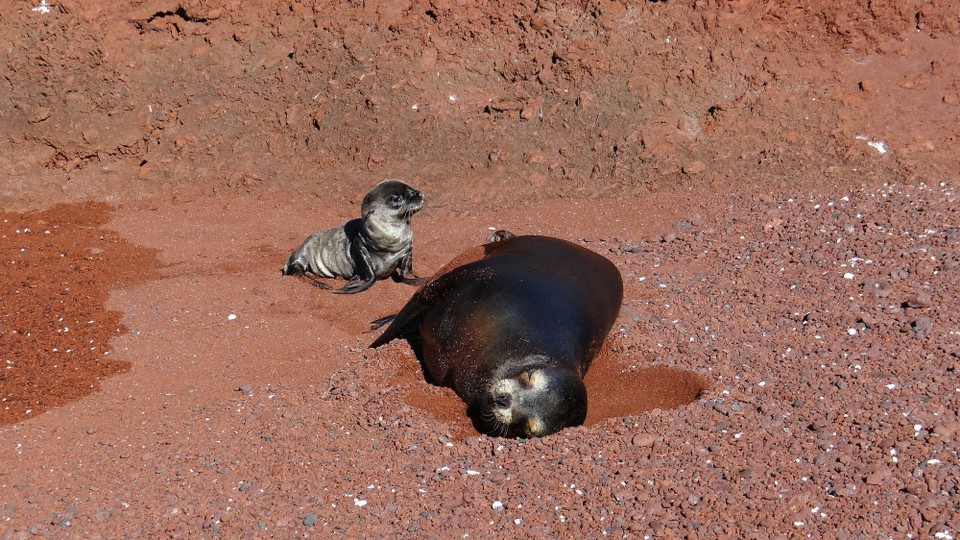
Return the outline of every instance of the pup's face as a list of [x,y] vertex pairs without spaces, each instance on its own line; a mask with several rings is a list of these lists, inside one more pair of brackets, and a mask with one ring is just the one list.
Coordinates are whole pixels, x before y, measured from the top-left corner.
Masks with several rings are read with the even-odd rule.
[[364,198],[361,205],[361,214],[365,219],[375,212],[380,219],[407,223],[413,215],[422,208],[424,201],[423,195],[418,191],[400,180],[390,179],[377,184]]
[[586,417],[587,399],[585,386],[577,374],[541,365],[532,365],[508,376],[493,381],[486,396],[487,406],[483,414],[490,422],[491,433],[508,436],[539,437],[554,433],[565,427],[581,425]]

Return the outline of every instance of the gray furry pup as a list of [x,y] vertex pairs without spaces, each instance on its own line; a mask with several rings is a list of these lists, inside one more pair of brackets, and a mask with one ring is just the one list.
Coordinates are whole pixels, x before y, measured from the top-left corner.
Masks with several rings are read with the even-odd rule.
[[[361,218],[351,220],[341,226],[315,233],[306,239],[300,247],[292,252],[282,270],[283,275],[311,275],[323,278],[341,277],[350,281],[345,286],[332,292],[346,294],[364,291],[377,280],[392,276],[395,281],[417,285],[423,280],[412,274],[413,233],[410,223],[412,216],[422,208],[424,197],[420,192],[400,180],[388,179],[379,183],[368,192],[361,203]],[[327,285],[314,281],[319,288],[330,289]]]

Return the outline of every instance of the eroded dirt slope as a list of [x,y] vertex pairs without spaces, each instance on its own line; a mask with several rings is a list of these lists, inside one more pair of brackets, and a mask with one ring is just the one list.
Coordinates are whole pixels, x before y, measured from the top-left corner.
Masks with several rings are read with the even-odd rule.
[[[3,56],[5,91],[0,99],[1,159],[8,179],[0,196],[8,207],[90,197],[129,200],[153,193],[187,200],[202,194],[291,189],[308,194],[352,194],[386,175],[417,179],[444,204],[458,204],[461,188],[485,191],[487,208],[558,196],[636,195],[654,184],[760,181],[765,184],[796,185],[956,170],[958,60],[954,53],[960,25],[956,3],[936,1],[850,3],[738,2],[518,2],[502,8],[499,2],[258,2],[254,3],[158,1],[111,3],[65,1],[42,13],[19,1],[1,15],[9,45]],[[880,157],[866,143],[875,140],[889,144],[890,154]]]

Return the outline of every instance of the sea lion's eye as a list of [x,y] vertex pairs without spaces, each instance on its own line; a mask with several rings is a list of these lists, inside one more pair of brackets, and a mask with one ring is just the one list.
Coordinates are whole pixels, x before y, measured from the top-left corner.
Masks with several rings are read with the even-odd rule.
[[397,194],[392,194],[389,199],[389,203],[393,206],[399,206],[401,205],[403,201],[403,197],[401,195]]

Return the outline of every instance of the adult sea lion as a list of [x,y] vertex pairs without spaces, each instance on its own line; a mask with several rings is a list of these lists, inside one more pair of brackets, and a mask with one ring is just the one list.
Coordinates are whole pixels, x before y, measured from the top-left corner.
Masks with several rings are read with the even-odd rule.
[[414,294],[379,338],[370,345],[375,348],[398,337],[406,337],[416,346],[428,376],[436,383],[452,388],[468,406],[468,411],[479,431],[497,435],[533,437],[554,433],[567,426],[581,425],[586,416],[587,399],[583,376],[604,341],[619,312],[623,291],[621,275],[609,259],[565,240],[541,236],[516,236],[499,234],[496,241],[485,245],[473,260],[439,273]]
[[[425,199],[420,192],[400,180],[388,179],[378,184],[367,193],[361,204],[361,218],[352,220],[338,227],[315,233],[306,239],[300,247],[292,252],[282,270],[282,275],[298,275],[311,274],[317,277],[328,278],[340,277],[350,281],[334,293],[355,293],[367,290],[375,281],[392,275],[395,281],[417,285],[423,281],[412,274],[413,238],[411,219],[422,207]],[[314,281],[318,287],[329,288],[326,284]]]

